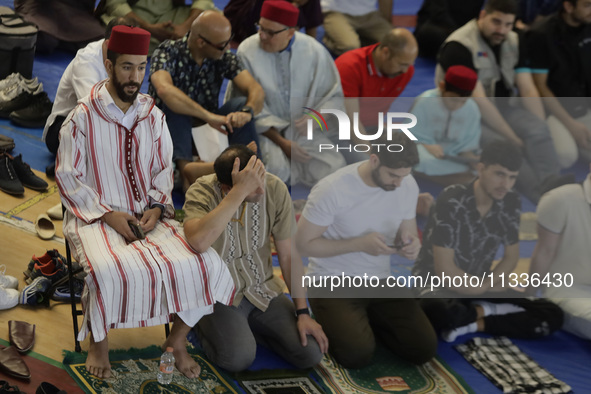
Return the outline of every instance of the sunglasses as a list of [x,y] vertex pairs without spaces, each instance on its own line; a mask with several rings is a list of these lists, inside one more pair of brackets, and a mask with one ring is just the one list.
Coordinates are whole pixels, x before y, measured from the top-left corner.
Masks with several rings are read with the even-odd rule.
[[215,44],[210,41],[204,37],[200,34],[198,34],[199,38],[200,38],[206,43],[216,49],[220,51],[224,51],[228,45],[229,45],[232,40],[234,36],[234,34],[232,34],[229,40],[221,44]]
[[287,27],[283,29],[275,31],[267,29],[262,27],[257,23],[255,25],[258,31],[262,32],[269,36],[271,38],[272,38],[276,35],[289,29],[289,27]]

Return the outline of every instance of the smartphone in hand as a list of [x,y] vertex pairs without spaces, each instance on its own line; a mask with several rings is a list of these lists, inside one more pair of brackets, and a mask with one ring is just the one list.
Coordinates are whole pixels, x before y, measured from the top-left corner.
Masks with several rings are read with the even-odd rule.
[[136,238],[140,239],[144,239],[145,237],[144,231],[143,230],[139,224],[131,221],[128,221],[128,223],[130,227]]

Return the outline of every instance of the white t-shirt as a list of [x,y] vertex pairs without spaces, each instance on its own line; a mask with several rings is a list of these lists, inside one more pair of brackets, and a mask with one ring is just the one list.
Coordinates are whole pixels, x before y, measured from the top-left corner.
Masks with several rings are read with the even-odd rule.
[[322,12],[334,11],[354,16],[366,15],[372,12],[377,11],[377,0],[321,0],[321,6]]
[[[575,285],[591,285],[591,243],[588,238],[591,233],[591,180],[588,176],[583,185],[573,184],[563,186],[552,190],[542,197],[537,208],[537,220],[540,225],[549,231],[561,235],[560,242],[554,259],[549,270],[549,273],[572,274]],[[550,288],[546,292],[547,296],[553,293],[556,289]]]
[[[362,162],[349,165],[324,178],[312,189],[302,215],[313,224],[320,226],[328,226],[322,237],[336,240],[353,238],[376,232],[383,234],[386,240],[393,242],[402,221],[415,218],[419,188],[411,174],[402,179],[401,186],[392,191],[386,191],[378,187],[371,187],[364,183],[357,171]],[[309,258],[308,275],[361,275],[376,276],[384,278],[390,275],[390,255],[373,256],[359,251],[325,258]]]
[[77,104],[78,100],[89,95],[92,86],[108,77],[104,64],[102,47],[104,39],[89,43],[86,47],[79,50],[64,72],[60,81],[51,113],[46,122],[42,139],[45,141],[48,129],[54,122],[56,117],[60,115],[66,117],[69,113]]

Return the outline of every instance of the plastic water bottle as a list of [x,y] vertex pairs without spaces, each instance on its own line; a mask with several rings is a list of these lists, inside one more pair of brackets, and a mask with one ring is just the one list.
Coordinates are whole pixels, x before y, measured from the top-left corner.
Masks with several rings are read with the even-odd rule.
[[173,354],[173,347],[167,347],[165,352],[162,354],[160,362],[159,371],[157,375],[157,379],[160,384],[167,385],[171,383],[173,377],[173,373],[175,364],[175,358]]

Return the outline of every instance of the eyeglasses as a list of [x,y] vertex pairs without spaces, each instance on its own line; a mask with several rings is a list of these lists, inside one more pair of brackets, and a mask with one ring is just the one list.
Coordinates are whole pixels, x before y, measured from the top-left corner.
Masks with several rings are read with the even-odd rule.
[[257,23],[255,25],[258,31],[262,32],[269,36],[271,38],[272,38],[276,35],[289,29],[289,27],[287,27],[283,29],[275,31],[267,29],[262,27]]
[[221,44],[215,44],[210,41],[204,37],[200,34],[197,35],[206,43],[216,49],[220,51],[224,51],[228,45],[229,45],[233,38],[234,34],[232,34],[229,40]]

